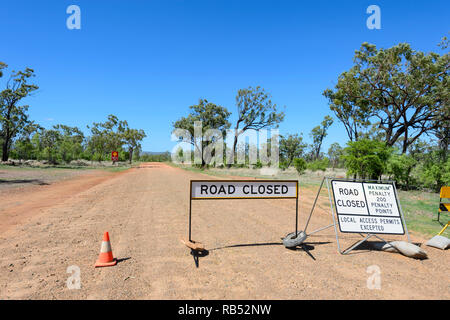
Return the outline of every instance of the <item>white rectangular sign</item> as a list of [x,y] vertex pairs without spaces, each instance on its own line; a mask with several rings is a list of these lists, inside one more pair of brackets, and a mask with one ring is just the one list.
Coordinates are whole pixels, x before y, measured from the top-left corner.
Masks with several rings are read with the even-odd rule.
[[246,181],[240,180],[217,180],[197,181],[191,181],[191,199],[250,199],[273,198],[297,198],[298,194],[298,181],[262,180],[250,180]]
[[340,231],[346,233],[364,233],[395,234],[404,235],[404,230],[393,184],[357,182],[332,180],[332,187],[336,210]]
[[399,217],[400,215],[394,190],[393,185],[389,184],[363,183],[363,184],[369,212],[371,216],[372,215],[392,217]]

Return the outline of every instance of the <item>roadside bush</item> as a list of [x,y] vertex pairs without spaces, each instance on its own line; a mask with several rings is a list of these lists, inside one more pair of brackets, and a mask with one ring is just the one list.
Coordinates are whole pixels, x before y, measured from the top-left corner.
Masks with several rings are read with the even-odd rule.
[[307,164],[305,160],[302,158],[294,158],[293,163],[293,164],[299,175],[303,174],[307,168]]
[[257,160],[256,164],[253,165],[253,169],[261,169],[263,165],[262,164],[260,160]]
[[443,185],[450,186],[450,159],[448,159],[445,164],[444,167],[442,179],[443,179]]
[[433,190],[439,192],[440,188],[445,185],[450,185],[450,158],[445,162],[440,162],[436,159],[431,159],[418,167],[417,170],[418,182],[422,188],[428,188]]
[[325,172],[329,165],[329,159],[327,158],[325,158],[321,160],[316,160],[308,163],[306,168],[314,172],[320,170]]
[[288,168],[288,163],[285,161],[280,161],[279,164],[279,168],[284,171],[285,170]]
[[387,174],[389,174],[391,178],[395,180],[401,187],[407,190],[412,185],[415,183],[415,179],[412,177],[411,173],[414,168],[417,164],[417,161],[411,156],[404,154],[399,155],[394,153],[390,158],[387,164]]
[[375,140],[363,139],[358,141],[352,141],[348,142],[347,146],[344,150],[344,156],[345,166],[347,170],[347,175],[352,176],[357,176],[363,179],[369,178],[374,179],[378,179],[387,171],[387,163],[392,151],[384,142],[377,141]]

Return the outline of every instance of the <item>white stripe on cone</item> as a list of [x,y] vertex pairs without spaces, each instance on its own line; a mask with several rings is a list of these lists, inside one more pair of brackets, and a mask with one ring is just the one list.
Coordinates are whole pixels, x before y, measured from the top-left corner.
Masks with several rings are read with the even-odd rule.
[[102,241],[101,250],[101,251],[99,252],[104,253],[112,251],[111,246],[109,241]]

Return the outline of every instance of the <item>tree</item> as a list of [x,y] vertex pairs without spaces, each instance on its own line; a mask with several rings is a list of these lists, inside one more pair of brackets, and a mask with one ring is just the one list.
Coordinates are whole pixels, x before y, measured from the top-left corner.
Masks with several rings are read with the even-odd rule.
[[246,89],[240,89],[236,97],[236,102],[238,113],[238,118],[234,130],[234,140],[231,152],[231,162],[228,166],[234,165],[234,159],[239,136],[248,130],[258,130],[266,128],[278,127],[278,124],[282,122],[284,118],[284,112],[277,112],[277,108],[276,104],[273,104],[269,95],[263,88],[258,86],[255,88],[250,87]]
[[325,157],[324,158],[312,161],[307,163],[307,169],[308,169],[314,172],[319,170],[324,171],[329,167],[329,159]]
[[287,136],[281,136],[280,143],[280,154],[287,167],[289,167],[294,159],[295,158],[299,158],[302,156],[303,152],[307,145],[303,141],[303,136],[296,134],[290,134]]
[[391,153],[390,148],[383,142],[365,139],[363,139],[356,141],[349,141],[346,148],[344,150],[345,167],[347,168],[347,174],[352,175],[356,178],[358,176],[363,179],[369,178],[372,179],[379,179],[386,171],[386,165]]
[[[0,130],[0,134],[2,142],[2,161],[7,161],[9,156],[10,149],[14,138],[24,130],[29,125],[33,123],[29,118],[27,113],[29,106],[25,105],[20,106],[18,105],[21,100],[28,96],[34,91],[38,89],[38,86],[28,83],[29,79],[34,76],[34,69],[27,68],[23,71],[13,72],[6,85],[6,89],[0,92],[0,122],[1,126]],[[5,68],[4,63],[1,69]]]
[[450,177],[449,171],[450,165],[450,159],[448,159],[444,162],[438,150],[433,150],[425,155],[424,159],[417,165],[417,176],[418,184],[423,188],[429,188],[437,192],[439,191],[442,186],[449,185],[450,181],[449,179]]
[[[441,161],[446,162],[448,158],[448,151],[450,140],[450,86],[448,74],[447,73],[447,77],[444,77],[441,90],[437,90],[439,95],[439,99],[442,103],[443,107],[443,111],[440,117],[438,116],[437,120],[433,124],[432,132],[438,140],[438,144],[440,151],[440,155]],[[450,47],[450,41],[447,37],[443,37],[441,42],[439,45],[443,51]]]
[[[213,139],[205,139],[204,136],[206,132],[211,129],[219,130],[224,139],[226,135],[226,131],[231,125],[228,121],[230,114],[226,108],[207,101],[206,99],[200,99],[198,104],[190,106],[191,112],[187,117],[183,117],[177,121],[173,123],[174,133],[179,134],[175,131],[178,129],[188,130],[189,136],[179,136],[180,141],[188,143],[194,146],[201,158],[201,164],[203,168],[208,163],[210,159],[206,159],[205,154],[205,149],[217,140]],[[201,122],[201,127],[202,131],[200,136],[195,135],[195,122]]]
[[328,150],[328,156],[331,163],[333,169],[339,166],[340,162],[341,162],[341,158],[343,154],[343,148],[339,145],[340,144],[336,142],[332,144],[331,144]]
[[403,154],[393,154],[390,158],[387,164],[387,173],[392,176],[393,179],[405,189],[408,190],[413,181],[411,177],[411,173],[413,169],[417,164],[417,162],[411,155]]
[[305,160],[302,158],[295,158],[293,161],[294,166],[299,175],[303,174],[307,168],[307,164]]
[[124,143],[123,140],[123,135],[129,124],[125,121],[120,121],[117,116],[110,114],[106,122],[100,123],[96,123],[94,122],[92,126],[87,126],[91,131],[91,136],[88,141],[88,146],[94,158],[95,158],[99,161],[106,159],[109,154],[113,151],[119,151]]
[[35,124],[28,124],[22,131],[18,139],[15,140],[14,144],[11,149],[10,154],[13,158],[18,159],[36,159],[38,155],[36,151],[35,147],[33,143],[32,136],[34,137],[39,129],[43,130],[39,125]]
[[60,124],[52,127],[59,132],[60,139],[59,139],[57,147],[59,156],[63,161],[67,163],[73,160],[80,158],[83,152],[83,143],[85,139],[83,133],[80,129],[76,127],[72,127]]
[[124,132],[123,135],[123,140],[128,147],[129,153],[129,162],[131,165],[133,156],[133,152],[141,148],[141,144],[140,143],[146,136],[144,130],[131,129],[127,127]]
[[369,119],[370,115],[369,106],[361,101],[352,102],[352,98],[344,89],[348,87],[354,87],[356,82],[353,76],[347,72],[344,72],[339,78],[338,83],[336,86],[336,92],[329,89],[325,90],[323,94],[329,101],[330,108],[338,119],[343,123],[350,141],[358,141],[361,135],[363,135],[370,123]]
[[50,129],[52,130],[47,130],[43,129],[41,133],[41,141],[43,149],[43,153],[44,157],[48,159],[52,164],[56,164],[59,159],[58,148],[58,146],[62,138],[61,134],[58,130]]
[[7,66],[5,63],[4,63],[0,61],[0,79],[3,75],[3,74],[2,70],[8,67]]
[[323,93],[330,101],[330,107],[344,124],[351,140],[358,132],[357,128],[361,125],[367,125],[371,122],[384,132],[384,140],[388,146],[392,146],[398,141],[402,141],[402,153],[406,153],[410,145],[422,135],[430,133],[439,123],[450,121],[448,114],[444,111],[448,108],[450,57],[448,53],[441,55],[432,52],[428,54],[413,50],[408,43],[402,43],[388,49],[377,49],[375,45],[363,43],[360,50],[356,51],[354,59],[355,64],[348,72],[344,72],[339,78],[334,91],[327,90]]
[[[432,133],[437,137],[440,151],[441,160],[445,162],[447,161],[449,144],[450,142],[450,86],[448,72],[446,77],[444,77],[442,85],[441,90],[437,90],[439,97],[438,99],[442,102],[443,110],[441,116],[437,118],[433,124]],[[446,37],[444,37],[439,45],[442,50],[448,49],[450,46],[450,40]],[[448,58],[448,52],[447,55]]]
[[322,124],[313,128],[310,134],[313,140],[312,149],[313,155],[313,159],[315,160],[319,159],[320,155],[321,148],[323,140],[327,135],[327,131],[329,128],[333,123],[333,119],[329,116],[327,115],[321,123]]
[[436,128],[432,131],[436,138],[437,138],[438,142],[439,151],[441,159],[444,163],[448,158],[448,152],[450,140],[450,122],[441,122],[440,124],[436,125]]

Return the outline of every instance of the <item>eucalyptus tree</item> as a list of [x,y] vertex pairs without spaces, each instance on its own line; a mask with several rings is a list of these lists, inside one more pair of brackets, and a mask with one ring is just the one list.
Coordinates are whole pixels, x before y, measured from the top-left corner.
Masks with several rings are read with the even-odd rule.
[[[209,160],[205,151],[216,141],[217,137],[204,137],[211,130],[218,130],[224,139],[226,135],[226,131],[231,125],[228,120],[230,113],[226,108],[215,104],[204,99],[200,99],[198,104],[189,107],[191,111],[187,117],[183,117],[173,123],[174,134],[178,135],[179,141],[191,144],[195,149],[197,153],[201,158],[201,164],[203,168],[207,164],[209,164]],[[201,132],[196,132],[196,128],[200,129],[200,127],[195,124],[201,124]],[[184,135],[180,134],[180,129],[185,131],[188,133]]]
[[145,130],[139,129],[133,129],[126,127],[122,135],[125,145],[127,145],[129,154],[129,161],[130,165],[132,163],[133,155],[134,152],[141,149],[141,141],[147,136],[144,131]]
[[248,130],[258,130],[268,128],[277,128],[279,124],[284,120],[285,112],[278,112],[277,105],[273,103],[269,94],[261,87],[257,86],[256,88],[250,87],[238,90],[236,98],[236,104],[238,113],[238,117],[234,129],[234,139],[231,151],[231,163],[227,164],[230,166],[234,163],[235,154],[239,136]]
[[313,144],[311,145],[312,155],[314,160],[320,159],[319,158],[322,145],[324,138],[328,135],[328,131],[329,127],[333,124],[333,120],[330,116],[326,115],[324,119],[319,126],[314,127],[311,132],[310,135],[313,140]]
[[[7,81],[5,89],[0,92],[0,135],[2,143],[2,161],[7,161],[14,138],[33,123],[29,118],[28,112],[29,106],[27,105],[20,105],[21,100],[27,97],[34,91],[38,89],[37,85],[29,83],[30,79],[35,76],[33,69],[27,68],[23,71],[13,72]],[[0,70],[6,68],[6,64],[2,63],[0,65]]]
[[307,146],[307,144],[303,142],[303,136],[296,134],[291,134],[280,137],[280,154],[287,167],[291,165],[294,159],[295,158],[299,158],[303,155],[304,150]]
[[406,153],[408,147],[424,134],[429,134],[439,126],[450,121],[448,113],[449,103],[450,56],[448,52],[441,55],[433,52],[427,53],[414,50],[406,43],[401,43],[388,49],[378,48],[374,44],[363,43],[360,49],[355,52],[354,67],[340,75],[334,90],[326,89],[323,95],[328,98],[331,108],[337,117],[344,125],[351,141],[357,140],[361,129],[371,124],[383,132],[384,142],[389,146],[393,146],[399,140],[402,144],[402,153]]

